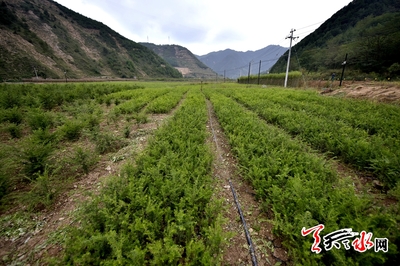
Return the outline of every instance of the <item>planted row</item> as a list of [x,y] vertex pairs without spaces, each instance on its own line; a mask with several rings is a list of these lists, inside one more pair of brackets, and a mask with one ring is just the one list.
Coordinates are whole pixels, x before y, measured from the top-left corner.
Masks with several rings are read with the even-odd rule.
[[146,107],[145,113],[156,113],[158,114],[163,113],[168,113],[172,108],[176,106],[181,99],[183,94],[189,89],[186,88],[176,88],[171,91],[157,98],[149,103]]
[[[296,264],[303,265],[361,265],[373,265],[397,261],[398,252],[395,245],[400,239],[398,227],[399,218],[394,209],[376,207],[365,196],[356,196],[351,180],[339,179],[329,163],[305,145],[290,136],[283,130],[267,124],[254,113],[247,110],[235,101],[212,90],[205,90],[213,105],[217,116],[233,150],[238,158],[243,176],[253,184],[257,197],[261,199],[266,212],[272,209],[273,215],[274,232],[284,237],[284,244]],[[359,253],[353,250],[337,249],[322,252],[318,255],[311,253],[312,238],[302,237],[300,232],[303,227],[310,228],[320,224],[325,224],[324,233],[346,228],[351,228],[356,232],[366,231],[373,232],[375,237],[389,237],[389,253],[377,253],[371,252]]]
[[205,144],[207,114],[204,98],[198,89],[188,91],[186,99],[170,121],[156,132],[147,149],[137,160],[135,166],[127,164],[119,177],[112,178],[98,196],[84,208],[81,218],[81,226],[70,235],[66,251],[65,263],[70,265],[107,264],[134,265],[174,265],[178,264],[197,265],[215,265],[219,259],[219,249],[222,241],[220,224],[218,218],[219,209],[211,203],[212,183],[210,176],[212,158],[209,149]]
[[320,95],[314,91],[295,90],[289,89],[285,90],[272,88],[267,90],[251,90],[251,95],[258,98],[262,98],[286,108],[290,108],[294,111],[298,111],[305,112],[311,115],[323,117],[330,120],[342,121],[352,127],[364,130],[370,135],[378,135],[400,140],[400,109],[398,105],[379,103],[363,100],[358,100],[342,98],[326,97]]
[[119,112],[125,114],[137,113],[151,101],[157,97],[158,97],[168,92],[168,89],[143,89],[139,90],[136,90],[128,93],[127,95],[130,95],[131,98],[116,107],[116,112]]
[[[365,130],[355,127],[343,120],[339,119],[334,119],[330,116],[320,115],[317,111],[313,112],[308,112],[303,110],[295,109],[282,103],[277,103],[278,95],[274,98],[269,96],[269,90],[232,90],[223,92],[234,98],[259,114],[264,119],[268,122],[273,124],[278,125],[293,135],[298,135],[303,139],[311,144],[314,148],[325,152],[329,152],[339,157],[346,163],[352,164],[360,169],[373,172],[387,187],[391,188],[395,186],[399,179],[400,175],[400,140],[396,137],[388,136],[395,134],[390,132],[371,135]],[[394,126],[398,123],[396,114],[385,118],[393,122]],[[284,92],[278,97],[287,98],[290,103],[291,95]],[[366,116],[357,117],[353,115],[353,119],[360,119],[359,125],[364,123],[361,119]],[[340,110],[339,106],[335,107]]]
[[30,107],[39,107],[48,110],[50,110],[65,103],[69,103],[81,99],[92,99],[99,98],[111,93],[119,91],[136,89],[137,85],[123,86],[111,86],[108,84],[97,83],[99,84],[82,84],[70,83],[68,84],[0,84],[0,109],[7,109],[17,107],[25,108]]

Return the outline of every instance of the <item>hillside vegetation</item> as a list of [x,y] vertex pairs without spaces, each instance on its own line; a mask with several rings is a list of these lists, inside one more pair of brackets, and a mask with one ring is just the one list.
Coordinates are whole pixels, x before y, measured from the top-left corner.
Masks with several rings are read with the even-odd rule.
[[36,73],[42,78],[62,78],[66,76],[70,78],[97,77],[102,76],[123,78],[166,77],[176,78],[181,77],[180,73],[161,58],[149,49],[122,36],[103,24],[83,16],[50,0],[41,1],[37,0],[8,0],[0,2],[0,33],[2,37],[0,41],[0,80],[27,78],[35,77]]
[[[293,47],[293,52],[297,53],[298,59],[294,55],[291,60],[291,70],[298,70],[303,69],[309,72],[324,72],[328,73],[341,70],[346,54],[348,54],[347,63],[346,67],[348,78],[355,79],[364,78],[366,73],[372,78],[395,78],[400,76],[400,55],[397,50],[400,45],[400,25],[398,22],[400,19],[400,2],[396,0],[384,0],[380,1],[366,0],[355,0],[347,6],[340,10],[324,23],[315,31]],[[285,53],[272,68],[270,72],[284,72],[286,67],[288,53]]]

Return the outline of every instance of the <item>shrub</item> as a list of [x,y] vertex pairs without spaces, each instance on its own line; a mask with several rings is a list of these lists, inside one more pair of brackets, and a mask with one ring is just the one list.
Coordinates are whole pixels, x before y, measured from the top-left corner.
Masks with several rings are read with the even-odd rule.
[[0,200],[6,195],[8,188],[9,184],[9,180],[7,176],[7,175],[1,172],[0,173]]
[[26,194],[25,199],[26,202],[29,210],[38,210],[43,209],[50,206],[53,202],[56,196],[57,191],[56,186],[52,185],[51,178],[47,170],[42,173],[44,174],[39,174],[36,180],[33,181],[33,186],[30,192]]
[[22,105],[21,98],[19,94],[20,93],[14,93],[10,91],[7,91],[7,92],[2,95],[1,94],[0,102],[2,106],[6,109],[17,107]]
[[130,127],[128,126],[126,126],[124,130],[124,136],[125,138],[129,138],[130,134]]
[[8,126],[7,130],[10,134],[12,138],[20,138],[22,135],[22,130],[20,126],[16,124],[13,123]]
[[99,125],[100,123],[100,117],[96,115],[92,114],[90,114],[83,117],[85,127],[91,131],[95,130]]
[[47,128],[43,129],[34,130],[31,136],[31,141],[39,144],[46,145],[50,144],[54,144],[57,142],[58,142],[57,136],[55,133],[51,133],[49,129]]
[[31,180],[36,179],[39,175],[43,174],[48,163],[48,159],[52,152],[53,148],[51,144],[38,143],[31,140],[28,140],[25,145],[25,147],[22,152],[22,162],[24,166],[24,172],[27,178]]
[[145,124],[149,121],[148,116],[143,112],[141,112],[134,115],[135,120],[136,118],[136,123],[139,124]]
[[100,153],[100,154],[104,154],[110,152],[116,151],[127,145],[127,141],[108,133],[100,133],[96,132],[94,135],[94,139],[96,146],[96,151]]
[[96,153],[93,153],[93,152],[89,150],[85,150],[81,147],[78,147],[75,151],[73,156],[72,158],[72,162],[77,166],[77,170],[81,170],[86,174],[88,174],[91,168],[97,161]]
[[107,97],[105,100],[106,105],[108,108],[111,104],[111,98]]
[[17,108],[13,108],[6,110],[3,115],[5,116],[2,119],[2,121],[7,121],[11,123],[17,124],[17,125],[21,123],[23,120],[23,115],[21,110]]
[[79,138],[81,134],[81,130],[82,130],[84,125],[80,121],[74,120],[69,120],[60,128],[61,136],[66,139],[72,141],[79,139]]
[[31,128],[33,130],[43,129],[50,128],[53,124],[54,120],[52,114],[48,112],[45,112],[39,109],[36,109],[28,113],[27,120],[28,124]]

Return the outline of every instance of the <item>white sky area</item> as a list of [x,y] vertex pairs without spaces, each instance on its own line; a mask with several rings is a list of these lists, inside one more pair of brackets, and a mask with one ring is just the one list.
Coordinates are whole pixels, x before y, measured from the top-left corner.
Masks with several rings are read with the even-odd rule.
[[315,30],[325,21],[342,8],[352,2],[351,0],[337,0],[333,1],[323,0],[248,0],[242,1],[212,0],[63,0],[54,0],[60,4],[78,13],[103,23],[123,36],[136,42],[149,42],[157,44],[177,44],[185,47],[195,54],[202,55],[215,51],[224,50],[228,48],[238,51],[258,50],[273,44],[289,47],[289,39],[285,39],[290,33],[290,29],[296,29],[294,36],[300,37],[292,44],[294,44]]

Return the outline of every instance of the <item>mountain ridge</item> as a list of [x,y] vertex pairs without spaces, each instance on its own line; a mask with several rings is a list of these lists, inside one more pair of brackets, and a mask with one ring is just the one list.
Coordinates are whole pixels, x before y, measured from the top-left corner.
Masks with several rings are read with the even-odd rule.
[[261,59],[261,72],[267,72],[278,59],[287,49],[287,48],[277,45],[269,45],[261,49],[253,51],[249,50],[244,52],[242,51],[238,51],[228,48],[227,49],[208,53],[208,54],[196,57],[220,75],[224,75],[228,78],[234,79],[240,76],[248,74],[249,64],[250,62],[250,74],[256,74],[259,70],[259,63]]
[[83,16],[51,0],[1,0],[0,5],[0,33],[2,37],[0,41],[0,79],[4,80],[11,79],[29,78],[35,76],[35,71],[41,78],[62,78],[66,75],[70,78],[105,77],[132,78],[178,78],[183,76],[177,70],[172,67],[164,60],[149,49],[124,37],[102,23]]

